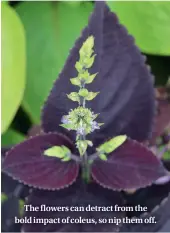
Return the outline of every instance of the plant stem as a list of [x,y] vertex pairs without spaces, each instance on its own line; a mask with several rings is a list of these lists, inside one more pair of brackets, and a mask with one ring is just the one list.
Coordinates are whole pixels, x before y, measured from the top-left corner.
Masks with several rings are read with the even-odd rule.
[[[85,151],[83,155],[82,156],[82,176],[84,180],[85,178],[86,182],[89,182],[90,178],[90,173],[88,161],[88,155],[86,151]],[[82,106],[84,109],[85,107],[86,102],[84,97],[80,97],[80,101],[79,106]],[[86,135],[83,133],[84,134],[80,135],[80,140],[82,141],[86,141]],[[80,89],[85,88],[85,86],[84,81],[82,84],[81,82],[81,86]]]

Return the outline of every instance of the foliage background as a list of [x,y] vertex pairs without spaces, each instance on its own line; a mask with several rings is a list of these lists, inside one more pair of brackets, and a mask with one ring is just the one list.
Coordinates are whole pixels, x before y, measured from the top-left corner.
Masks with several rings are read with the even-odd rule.
[[[40,124],[40,116],[41,108],[51,88],[54,81],[58,76],[73,45],[76,39],[88,22],[88,18],[93,9],[94,1],[65,2],[59,1],[34,2],[30,1],[4,2],[2,4],[2,145],[9,145],[17,143],[23,140],[26,136],[30,128],[34,125]],[[169,43],[170,33],[170,2],[127,2],[109,1],[108,4],[111,8],[118,16],[122,24],[126,26],[130,34],[134,36],[136,43],[144,54],[147,56],[147,64],[151,66],[152,72],[156,78],[156,85],[165,85],[170,75],[170,47]]]

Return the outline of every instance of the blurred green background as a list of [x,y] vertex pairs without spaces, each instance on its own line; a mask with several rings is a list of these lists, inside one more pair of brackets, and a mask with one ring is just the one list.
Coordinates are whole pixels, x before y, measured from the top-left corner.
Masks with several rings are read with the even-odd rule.
[[[94,1],[65,2],[53,1],[41,2],[19,1],[17,2],[2,2],[2,45],[2,89],[1,93],[2,97],[2,145],[9,145],[17,143],[23,140],[29,129],[36,124],[40,124],[40,116],[41,108],[48,95],[54,81],[58,76],[73,45],[76,39],[80,34],[82,29],[87,25],[89,17],[94,7]],[[170,2],[127,2],[109,1],[108,4],[113,12],[117,14],[121,23],[125,25],[130,33],[135,37],[136,43],[143,54],[147,55],[147,63],[152,67],[152,72],[156,78],[156,85],[164,85],[170,75]]]

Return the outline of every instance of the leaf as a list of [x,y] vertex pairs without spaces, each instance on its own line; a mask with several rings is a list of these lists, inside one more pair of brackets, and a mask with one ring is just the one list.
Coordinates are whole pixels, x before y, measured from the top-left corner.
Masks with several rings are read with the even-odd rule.
[[[89,211],[70,211],[70,207],[74,208],[74,206],[82,207],[86,208],[88,205],[97,207],[101,206],[113,206],[117,204],[121,206],[124,205],[123,198],[118,192],[114,192],[110,190],[104,189],[97,184],[92,181],[90,185],[85,185],[80,179],[80,182],[76,182],[71,186],[66,189],[60,190],[56,192],[34,189],[32,193],[28,197],[26,204],[38,207],[38,211],[26,211],[25,215],[27,219],[31,218],[48,219],[56,219],[60,218],[65,219],[69,216],[74,219],[79,219],[77,218],[85,219],[89,219]],[[65,233],[66,232],[113,232],[117,232],[120,226],[113,224],[91,224],[87,223],[81,224],[72,224],[70,223],[66,224],[59,222],[61,223],[53,224],[37,224],[33,223],[27,224],[28,223],[23,224],[23,232],[62,232],[63,229]],[[107,219],[115,217],[115,216],[120,219],[124,216],[124,212],[106,211],[90,211],[90,219],[100,219],[107,218]],[[68,207],[68,211],[40,211],[42,207],[42,203],[46,206],[53,208],[60,209],[64,207]]]
[[160,160],[150,151],[143,145],[133,140],[129,139],[113,152],[108,155],[107,161],[103,161],[99,159],[95,160],[92,164],[91,170],[93,179],[98,183],[104,187],[115,190],[119,190],[136,189],[145,187],[150,185],[159,178],[168,174]]
[[[40,123],[40,110],[45,98],[47,97],[54,81],[60,72],[68,55],[70,49],[74,43],[75,39],[80,34],[81,30],[87,23],[87,19],[92,9],[92,4],[90,2],[72,6],[63,2],[34,2],[28,1],[17,5],[16,9],[23,23],[26,32],[27,48],[27,81],[23,104],[24,108],[31,117],[34,123]],[[62,93],[61,98],[67,93]],[[67,75],[71,78],[76,76]]]
[[86,88],[82,88],[82,90],[81,88],[78,94],[83,97],[84,97],[88,96],[88,92],[89,93],[87,89]]
[[43,132],[40,125],[32,125],[32,126],[28,131],[27,133],[28,137],[35,136],[39,134],[42,134]]
[[168,151],[164,153],[163,159],[166,160],[170,160],[170,151]]
[[89,84],[93,82],[98,73],[94,73],[96,74],[93,74],[87,77],[85,81],[86,84]]
[[79,52],[80,56],[80,58],[84,58],[87,54],[90,58],[94,45],[94,38],[93,36],[89,36],[85,42],[83,44]]
[[[8,197],[9,196],[15,195],[17,198],[21,198],[25,199],[28,196],[29,192],[29,190],[28,186],[25,186],[19,183],[18,181],[14,180],[13,179],[2,172],[1,173],[1,192],[5,193]],[[7,152],[12,148],[10,147],[2,147],[1,150],[1,161],[2,163],[4,159],[7,154]]]
[[[94,113],[100,113],[98,121],[105,123],[97,133],[89,135],[89,140],[93,141],[94,148],[103,143],[108,138],[112,138],[118,135],[126,135],[131,138],[140,141],[148,140],[151,136],[152,126],[155,110],[155,100],[153,84],[153,78],[145,64],[145,60],[138,49],[134,44],[133,38],[129,35],[123,26],[119,24],[117,18],[108,8],[104,2],[96,1],[94,10],[87,27],[83,31],[81,36],[76,42],[57,81],[55,82],[51,92],[45,104],[42,114],[42,125],[45,132],[56,131],[60,130],[57,124],[61,119],[61,117],[76,107],[76,104],[69,102],[62,94],[71,92],[77,90],[74,86],[70,85],[69,78],[76,77],[77,72],[74,66],[79,57],[79,50],[89,35],[93,35],[95,39],[94,48],[94,52],[96,55],[95,61],[90,71],[93,74],[98,72],[97,78],[87,87],[94,92],[100,92],[97,98],[87,103],[88,108],[93,109]],[[74,140],[75,137],[74,132],[67,132],[63,129],[62,133],[65,133]]]
[[[170,37],[170,2],[153,2],[155,1],[149,2],[133,2],[135,1],[127,2],[120,2],[116,1],[112,2],[108,1],[108,4],[111,8],[118,16],[120,18],[120,22],[125,25],[130,33],[135,37],[137,44],[143,52],[150,53],[148,54],[170,55],[170,49],[169,42],[168,38]],[[140,24],[140,29],[139,27]]]
[[127,140],[127,136],[125,135],[119,135],[121,136],[117,136],[108,141],[103,144],[98,148],[97,147],[97,151],[101,151],[103,154],[103,152],[106,153],[110,153],[117,149],[119,147]]
[[88,58],[85,62],[85,67],[87,68],[91,68],[94,62],[94,60],[96,56],[96,54],[94,55],[90,58]]
[[92,141],[88,140],[86,140],[87,144],[92,147],[93,145]]
[[7,130],[4,134],[3,133],[1,138],[2,142],[2,145],[5,146],[13,145],[17,144],[21,142],[25,139],[25,136],[18,132],[12,129],[8,129],[8,132]]
[[55,157],[60,158],[64,158],[69,152],[70,154],[70,152],[69,148],[68,150],[64,148],[62,147],[64,146],[54,146],[44,151],[44,155]]
[[71,153],[70,152],[70,151],[67,147],[63,146],[62,147],[62,148],[64,152],[66,155]]
[[[141,206],[146,206],[148,211],[148,213],[143,214],[138,212],[144,221],[145,218],[155,217],[157,223],[153,224],[137,224],[131,223],[133,224],[128,224],[128,223],[123,226],[121,230],[123,232],[131,231],[132,232],[146,232],[150,231],[154,232],[161,226],[165,225],[166,219],[167,219],[169,215],[170,203],[170,186],[168,182],[167,184],[163,185],[152,185],[146,188],[138,190],[134,195],[126,195],[125,197],[125,201],[127,204],[127,206],[135,206],[139,204],[139,202]],[[168,165],[166,160],[164,164],[165,166]]]
[[61,160],[64,162],[70,161],[72,159],[68,156],[66,156]]
[[107,160],[107,156],[104,154],[99,154],[100,159],[106,161]]
[[1,227],[2,231],[3,232],[11,230],[13,232],[19,232],[20,230],[19,224],[15,224],[15,222],[14,220],[17,215],[19,218],[19,200],[15,197],[12,195],[10,196],[9,196],[7,200],[2,203],[1,208],[2,217],[1,218],[2,223]]
[[59,134],[54,134],[46,134],[33,137],[18,145],[11,149],[8,153],[4,160],[2,167],[3,171],[8,175],[14,179],[16,179],[25,184],[32,187],[41,189],[52,190],[57,190],[66,187],[70,185],[75,181],[78,174],[78,165],[74,161],[70,161],[66,163],[62,162],[60,159],[46,156],[44,155],[44,151],[51,147],[64,145],[72,151],[73,150],[73,146],[69,139]]
[[7,195],[3,193],[1,193],[1,204],[8,199]]
[[94,99],[100,92],[95,92],[97,93],[93,92],[88,92],[88,94],[85,99],[89,101]]
[[80,154],[80,156],[84,155],[84,154],[86,151],[88,146],[88,142],[85,140],[78,140],[76,143],[78,149]]
[[6,4],[2,4],[2,90],[1,94],[2,98],[2,114],[1,123],[2,127],[1,132],[3,133],[7,130],[13,119],[21,103],[24,91],[25,83],[25,67],[26,63],[25,58],[25,38],[24,29],[19,17],[16,13],[11,7]]
[[74,126],[71,124],[61,124],[59,125],[68,130],[74,129]]
[[68,95],[66,96],[73,101],[78,101],[79,102],[80,101],[79,96],[77,92],[72,92]]
[[70,80],[73,85],[81,86],[81,83],[79,79],[77,78],[71,78]]
[[83,66],[80,62],[76,62],[75,67],[78,73],[81,73],[83,70]]

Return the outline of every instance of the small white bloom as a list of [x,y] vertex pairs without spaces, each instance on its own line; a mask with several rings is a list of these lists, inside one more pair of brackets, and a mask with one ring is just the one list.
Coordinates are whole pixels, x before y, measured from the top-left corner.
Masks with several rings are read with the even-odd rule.
[[95,121],[93,121],[92,123],[91,121],[91,125],[92,129],[91,127],[91,132],[92,132],[96,129],[100,129],[100,128],[99,124]]
[[61,121],[63,124],[67,124],[70,123],[67,115],[64,115],[61,120]]
[[84,127],[80,126],[82,127],[79,127],[77,130],[77,134],[84,135],[85,134],[85,130]]

